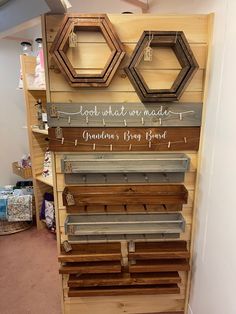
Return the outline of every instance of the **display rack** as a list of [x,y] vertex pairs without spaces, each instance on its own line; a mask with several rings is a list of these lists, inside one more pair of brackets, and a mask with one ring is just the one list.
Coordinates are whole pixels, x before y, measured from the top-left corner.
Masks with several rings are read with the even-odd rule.
[[21,55],[20,59],[22,72],[23,86],[25,99],[27,118],[27,124],[29,144],[29,152],[31,157],[32,165],[32,169],[34,192],[35,197],[36,213],[36,224],[38,229],[45,228],[45,223],[40,220],[40,209],[42,204],[43,198],[45,192],[52,192],[52,178],[46,178],[42,176],[44,158],[48,143],[45,139],[47,135],[47,130],[42,130],[37,127],[37,109],[35,105],[39,97],[42,101],[43,108],[45,109],[46,103],[46,89],[34,88],[29,85],[29,79],[34,74],[36,63],[36,58],[32,56]]
[[[184,146],[178,149],[191,160],[183,183],[188,193],[188,201],[184,202],[181,213],[186,224],[178,237],[162,238],[152,244],[152,238],[140,238],[136,234],[134,238],[136,249],[127,240],[126,234],[116,242],[116,234],[98,234],[96,239],[90,239],[91,235],[79,235],[67,233],[69,225],[67,219],[69,215],[93,214],[107,212],[109,220],[117,212],[128,213],[134,209],[133,204],[107,205],[95,204],[75,204],[77,208],[73,207],[77,200],[70,186],[65,196],[65,189],[69,185],[62,166],[68,153],[80,156],[81,152],[76,152],[75,147],[79,148],[78,132],[72,140],[67,137],[66,131],[59,118],[58,127],[64,136],[55,140],[55,129],[49,135],[49,140],[58,142],[62,148],[69,144],[65,149],[54,149],[53,155],[54,193],[56,212],[58,250],[62,288],[62,312],[66,314],[87,313],[107,314],[138,313],[187,314],[191,275],[193,239],[195,219],[197,192],[196,176],[199,172],[198,163],[201,156],[201,134],[197,133],[197,140],[200,140],[200,147],[186,147],[185,131],[181,136]],[[205,99],[207,82],[209,58],[209,50],[212,28],[212,15],[161,16],[155,15],[107,15],[125,48],[126,56],[116,72],[110,85],[106,88],[72,88],[56,65],[50,53],[51,48],[65,15],[46,15],[44,19],[44,30],[47,88],[47,102],[53,104],[67,104],[66,113],[70,113],[70,107],[88,104],[115,104],[120,103],[129,104],[139,102],[139,97],[124,71],[139,39],[144,30],[159,31],[183,31],[196,58],[199,68],[180,99],[180,103],[197,103],[201,109]],[[180,68],[168,49],[158,49],[158,54],[154,55],[152,63],[140,62],[140,70],[151,90],[155,88],[158,80],[160,89],[167,88],[179,72]],[[95,34],[88,35],[81,32],[78,39],[80,58],[86,66],[92,62],[94,69],[105,56],[104,51],[106,44]],[[141,213],[149,211],[147,205],[151,206],[150,211],[163,211],[163,205],[157,208],[149,204],[138,204],[142,207],[135,207],[135,212]],[[82,154],[104,153],[104,147],[100,151],[97,142],[89,146],[89,153],[86,148]],[[65,252],[63,244],[65,240],[70,242],[73,251],[69,254]],[[118,145],[109,144],[107,151],[118,154]],[[163,152],[171,151],[173,139],[165,141],[166,147]],[[125,151],[137,154],[133,146],[127,145]],[[67,117],[66,121],[75,121]],[[146,145],[149,153],[151,147]],[[128,191],[136,193],[132,188]],[[153,154],[158,153],[154,149]],[[67,131],[71,134],[72,130]]]

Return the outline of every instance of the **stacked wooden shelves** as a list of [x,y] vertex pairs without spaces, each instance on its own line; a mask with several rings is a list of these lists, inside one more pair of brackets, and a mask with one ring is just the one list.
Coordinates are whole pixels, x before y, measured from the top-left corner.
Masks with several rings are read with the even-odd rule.
[[[54,151],[54,193],[56,205],[57,234],[64,313],[102,314],[143,313],[172,314],[187,314],[187,309],[190,278],[192,238],[194,218],[194,205],[196,186],[196,176],[198,169],[198,153],[206,66],[211,23],[211,19],[208,15],[194,16],[131,16],[109,15],[110,20],[122,43],[126,52],[126,56],[108,87],[75,88],[69,84],[55,63],[50,53],[54,40],[65,19],[61,16],[46,15],[44,24],[48,87],[47,97],[50,126],[49,135],[50,148]],[[129,107],[143,111],[143,106],[132,84],[124,73],[124,67],[129,64],[129,59],[139,39],[147,26],[153,31],[183,31],[196,58],[199,68],[180,98],[180,103],[164,104],[162,110],[166,112],[175,111],[182,106],[182,110],[192,112],[192,116],[183,119],[182,113],[162,119],[129,119],[97,118],[97,109],[110,111],[109,105],[119,111],[123,103],[125,110]],[[151,90],[156,88],[156,81],[160,82],[160,89],[167,88],[182,68],[167,49],[161,47],[151,64],[140,61],[140,70]],[[103,70],[96,65],[105,60],[106,41],[100,35],[78,29],[78,42],[80,58],[75,58],[76,72],[81,71],[84,62],[90,70]],[[156,139],[137,143],[135,136],[140,133],[142,138],[155,130],[163,140],[159,147]],[[104,129],[108,137],[112,134],[119,139],[115,145],[108,139],[97,140]],[[133,141],[125,142],[124,131],[135,135]],[[85,110],[95,112],[88,117],[76,114]],[[66,240],[73,250],[67,252],[63,244]],[[168,168],[163,165],[163,158],[169,159]],[[68,55],[73,58],[72,47]],[[159,57],[163,57],[163,63],[158,62]],[[172,229],[176,232],[165,232]],[[83,141],[87,135],[87,142]]]
[[34,57],[22,55],[20,59],[23,79],[23,84],[26,107],[27,117],[27,124],[29,144],[29,152],[31,157],[32,165],[32,170],[34,191],[36,207],[36,223],[38,229],[45,227],[44,222],[40,220],[40,211],[43,199],[44,193],[47,192],[53,192],[52,185],[53,187],[52,177],[48,178],[44,178],[42,175],[44,159],[46,150],[48,146],[48,142],[44,139],[48,136],[48,130],[40,130],[37,126],[38,123],[37,118],[37,109],[35,105],[38,99],[41,99],[44,110],[46,113],[46,90],[34,88],[28,85],[28,77],[34,75],[36,63],[36,58]]

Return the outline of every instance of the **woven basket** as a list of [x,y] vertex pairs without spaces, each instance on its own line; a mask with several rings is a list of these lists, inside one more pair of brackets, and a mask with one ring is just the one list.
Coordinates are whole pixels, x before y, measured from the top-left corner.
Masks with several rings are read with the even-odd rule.
[[12,234],[29,229],[34,224],[31,222],[16,222],[0,221],[0,235],[7,235]]

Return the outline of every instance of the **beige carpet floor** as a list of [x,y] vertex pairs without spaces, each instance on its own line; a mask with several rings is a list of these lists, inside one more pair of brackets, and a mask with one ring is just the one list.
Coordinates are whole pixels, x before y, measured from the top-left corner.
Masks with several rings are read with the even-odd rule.
[[60,284],[58,272],[57,252],[55,235],[46,230],[37,231],[35,227],[28,230],[11,235],[4,236],[0,236],[0,314],[61,314],[60,305]]

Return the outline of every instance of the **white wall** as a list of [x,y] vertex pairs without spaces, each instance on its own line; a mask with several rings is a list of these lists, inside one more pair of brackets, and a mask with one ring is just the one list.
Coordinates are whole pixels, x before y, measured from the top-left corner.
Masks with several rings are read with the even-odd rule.
[[28,153],[28,145],[27,130],[22,127],[26,125],[26,117],[25,108],[22,90],[17,90],[20,68],[19,53],[20,55],[20,46],[18,42],[7,40],[0,40],[0,100],[1,98],[0,113],[1,120],[0,127],[0,186],[8,184],[14,184],[19,177],[12,174],[11,167],[11,163],[21,158],[23,154]]

